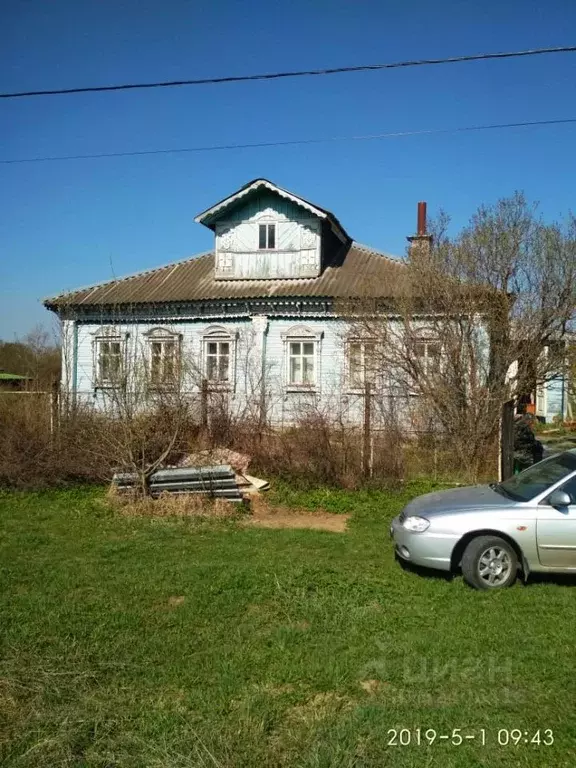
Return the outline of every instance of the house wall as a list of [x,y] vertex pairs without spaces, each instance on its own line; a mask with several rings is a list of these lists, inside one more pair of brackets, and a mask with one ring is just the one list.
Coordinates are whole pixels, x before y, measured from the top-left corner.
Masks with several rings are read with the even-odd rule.
[[[160,328],[175,333],[180,340],[183,390],[189,394],[192,403],[200,404],[201,383],[205,376],[204,341],[211,331],[222,329],[231,337],[233,352],[230,387],[211,387],[211,398],[224,398],[231,413],[237,417],[259,418],[264,407],[267,421],[276,426],[289,426],[312,412],[347,425],[361,425],[364,418],[364,392],[350,387],[346,349],[348,328],[346,323],[334,317],[271,318],[259,315],[249,318],[167,320],[109,325],[82,322],[66,321],[63,334],[63,389],[78,403],[105,410],[111,406],[111,390],[98,385],[95,341],[110,331],[123,341],[129,392],[142,391],[144,369],[150,358],[149,333]],[[418,397],[404,386],[394,386],[392,371],[384,371],[372,402],[372,424],[375,429],[395,422],[409,429],[417,429],[422,415]],[[316,385],[310,388],[290,386],[288,372],[288,346],[291,338],[312,339],[316,345]]]
[[318,343],[318,379],[314,394],[316,403],[328,397],[329,393],[337,389],[343,373],[344,354],[337,349],[341,346],[339,323],[333,320],[307,320],[304,324],[293,320],[273,320],[257,317],[251,319],[201,320],[192,319],[179,322],[137,323],[106,325],[91,323],[79,323],[76,328],[71,320],[63,332],[63,389],[75,394],[76,401],[104,408],[108,391],[97,383],[96,342],[110,333],[122,340],[129,376],[136,377],[142,374],[149,357],[148,332],[160,327],[177,334],[181,340],[184,386],[192,395],[199,393],[204,371],[204,339],[209,331],[220,327],[230,334],[233,344],[232,381],[226,393],[231,408],[237,412],[243,411],[249,399],[259,402],[262,382],[266,380],[266,399],[270,418],[276,422],[292,419],[299,406],[309,400],[309,395],[286,391],[287,363],[285,342],[282,335],[296,325],[305,325],[320,337]]
[[[216,268],[216,279],[258,279],[314,277],[320,275],[321,259],[321,221],[299,206],[272,193],[263,192],[251,197],[249,201],[239,205],[224,219],[217,223],[215,240]],[[259,249],[259,224],[276,224],[276,248],[269,251]]]
[[[234,339],[233,380],[230,387],[223,391],[231,411],[237,415],[256,415],[260,408],[263,380],[266,417],[272,423],[280,426],[293,424],[310,410],[347,423],[361,423],[363,418],[363,394],[349,387],[345,351],[346,324],[335,318],[269,318],[257,316],[245,319],[207,320],[192,319],[178,322],[132,323],[109,325],[68,322],[63,334],[63,387],[76,401],[104,410],[110,402],[109,390],[98,386],[95,341],[111,330],[125,344],[125,359],[131,361],[127,368],[135,378],[148,359],[149,348],[146,334],[159,326],[180,336],[184,386],[192,398],[199,398],[202,379],[204,375],[203,341],[209,331],[217,327],[225,329]],[[311,333],[317,348],[316,366],[316,385],[309,389],[290,386],[288,380],[288,335],[292,331],[298,334]],[[398,395],[393,401],[395,407],[402,408]]]
[[551,423],[556,418],[565,418],[567,409],[566,394],[565,390],[566,384],[563,376],[559,376],[545,383],[545,419],[546,423]]

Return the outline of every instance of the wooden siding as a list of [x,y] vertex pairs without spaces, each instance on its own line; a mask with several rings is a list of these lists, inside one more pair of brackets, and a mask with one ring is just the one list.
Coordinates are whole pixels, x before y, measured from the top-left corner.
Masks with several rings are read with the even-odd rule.
[[[319,276],[321,266],[321,221],[310,216],[309,212],[291,202],[271,193],[260,193],[230,212],[226,219],[217,223],[215,241],[215,279],[227,280],[304,278]],[[258,246],[259,224],[276,224],[276,247],[272,250],[260,250]]]
[[567,404],[566,383],[563,376],[559,376],[545,383],[546,396],[545,397],[545,419],[546,423],[551,423],[556,418],[565,418],[567,411]]
[[[190,376],[186,387],[193,397],[198,395],[202,370],[203,339],[207,331],[217,325],[226,329],[234,339],[234,384],[228,393],[230,408],[237,414],[247,411],[247,401],[258,402],[263,369],[265,373],[267,410],[270,421],[279,425],[292,423],[310,407],[330,412],[345,387],[344,347],[342,338],[343,324],[335,319],[279,320],[256,317],[252,320],[190,321],[164,326],[181,335],[184,367],[196,371],[197,375]],[[99,387],[96,378],[95,341],[106,327],[94,324],[79,324],[76,378],[70,371],[73,358],[73,336],[71,329],[63,337],[63,359],[67,359],[67,384],[70,391],[75,378],[77,388],[77,400],[101,408],[105,406],[106,390]],[[288,386],[287,355],[285,334],[296,325],[304,325],[318,336],[317,378],[316,385],[310,392],[293,391]],[[146,354],[146,334],[159,323],[116,324],[113,331],[124,341],[127,358],[131,360]],[[265,347],[265,361],[262,367],[262,351]]]
[[[208,331],[219,325],[233,338],[233,381],[226,394],[230,410],[235,416],[258,416],[262,378],[266,381],[265,396],[267,416],[270,423],[277,426],[289,426],[311,412],[322,414],[329,419],[337,418],[351,425],[361,425],[363,417],[363,395],[350,389],[347,379],[345,323],[335,318],[300,318],[282,319],[256,316],[251,319],[189,320],[161,326],[179,335],[186,376],[184,387],[190,394],[192,402],[199,402],[200,384],[203,373],[203,341]],[[66,385],[70,394],[76,380],[76,400],[99,409],[105,408],[108,391],[99,387],[96,378],[95,340],[113,326],[115,334],[124,341],[127,358],[141,360],[147,353],[147,333],[162,324],[157,322],[105,326],[94,324],[78,324],[77,368],[75,377],[72,371],[74,357],[72,323],[63,336],[63,360],[67,361]],[[299,338],[308,333],[314,337],[317,349],[315,386],[307,390],[289,386],[287,347],[292,329]],[[391,390],[383,409],[403,420],[407,420],[415,398]],[[373,419],[375,429],[387,414],[375,411]]]

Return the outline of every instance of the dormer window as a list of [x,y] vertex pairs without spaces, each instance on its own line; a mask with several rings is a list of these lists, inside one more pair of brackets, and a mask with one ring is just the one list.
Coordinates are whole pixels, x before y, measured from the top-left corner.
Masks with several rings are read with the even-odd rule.
[[276,248],[276,224],[259,224],[259,250],[272,250]]

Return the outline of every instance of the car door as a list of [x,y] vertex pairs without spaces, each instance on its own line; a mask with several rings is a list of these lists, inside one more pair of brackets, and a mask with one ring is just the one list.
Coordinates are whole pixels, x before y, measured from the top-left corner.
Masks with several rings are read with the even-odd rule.
[[550,567],[563,568],[576,568],[576,475],[557,489],[565,491],[570,497],[571,504],[565,507],[555,508],[548,504],[546,498],[538,505],[537,531],[537,539],[539,559],[542,565]]

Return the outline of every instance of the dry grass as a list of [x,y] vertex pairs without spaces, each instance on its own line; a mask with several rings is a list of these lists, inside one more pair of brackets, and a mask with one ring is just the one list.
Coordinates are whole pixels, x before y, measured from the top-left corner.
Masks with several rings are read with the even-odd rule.
[[112,485],[107,494],[107,498],[113,509],[125,516],[148,517],[188,517],[202,519],[239,520],[245,525],[281,529],[311,529],[345,533],[350,515],[330,513],[322,509],[314,511],[271,505],[264,496],[257,494],[252,495],[250,500],[241,505],[220,499],[214,499],[198,494],[173,495],[166,493],[157,498],[139,498],[127,493],[120,493]]
[[243,504],[232,503],[221,499],[214,499],[202,494],[187,494],[177,495],[165,493],[156,498],[142,498],[126,492],[121,493],[112,485],[107,494],[107,498],[113,509],[126,516],[169,517],[191,517],[217,519],[238,519],[247,513],[247,506]]

